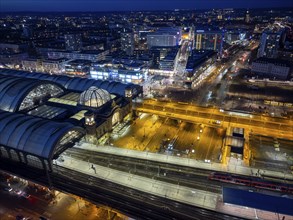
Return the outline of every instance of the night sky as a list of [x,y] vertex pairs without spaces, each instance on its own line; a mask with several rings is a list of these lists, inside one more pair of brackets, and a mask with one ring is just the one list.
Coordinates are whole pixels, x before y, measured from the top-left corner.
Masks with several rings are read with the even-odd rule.
[[268,8],[273,7],[293,7],[293,0],[0,0],[0,10],[3,11],[110,11],[141,10],[152,10],[195,9],[227,8],[259,8],[264,7]]

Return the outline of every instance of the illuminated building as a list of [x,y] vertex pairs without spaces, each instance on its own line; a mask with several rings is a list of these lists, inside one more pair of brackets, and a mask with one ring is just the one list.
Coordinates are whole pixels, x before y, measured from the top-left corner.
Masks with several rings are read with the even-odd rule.
[[280,44],[281,35],[282,33],[280,31],[276,32],[268,30],[263,32],[261,37],[259,50],[258,51],[258,57],[275,58],[277,58],[279,46]]
[[197,75],[199,71],[204,71],[216,61],[216,52],[212,50],[192,50],[187,62],[186,69],[185,69],[188,74],[189,77],[192,77],[193,75]]
[[195,33],[195,49],[198,50],[210,50],[217,51],[221,56],[223,47],[224,32],[220,31],[212,31],[200,30],[196,30]]
[[126,61],[120,60],[116,63],[115,60],[108,63],[99,63],[93,64],[90,71],[91,77],[95,79],[106,80],[108,80],[106,79],[118,81],[130,83],[140,83],[143,79],[148,69],[144,63],[140,63],[134,62],[127,63]]
[[45,60],[29,58],[30,59],[26,59],[22,60],[22,66],[23,70],[32,71],[44,72],[49,73],[54,73],[59,74],[63,72],[64,71],[64,67],[68,59],[64,58],[52,59],[45,59]]
[[249,23],[250,22],[250,18],[249,11],[246,11],[245,20],[246,23]]
[[230,30],[225,33],[225,42],[231,45],[232,44],[236,44],[242,42],[246,39],[247,35],[246,37],[246,32],[243,30]]
[[181,40],[181,36],[182,34],[180,29],[178,28],[162,28],[157,31],[158,32],[150,33],[147,36],[147,42],[148,48],[157,47],[161,47],[178,46]]
[[258,58],[257,60],[253,61],[252,66],[252,73],[254,73],[264,78],[269,78],[285,80],[287,79],[290,72],[290,63],[287,61],[282,60],[278,59],[262,58]]
[[94,62],[105,59],[105,57],[109,52],[109,50],[104,50],[100,51],[80,51],[82,52],[76,51],[71,51],[73,52],[65,51],[49,51],[48,53],[48,57],[51,59],[56,59],[63,58],[72,59],[89,60]]
[[166,56],[162,59],[160,60],[159,65],[159,69],[161,70],[170,71],[174,71],[175,65],[177,61],[179,56],[178,49],[176,46],[174,49],[168,52]]
[[128,32],[126,31],[121,33],[121,49],[128,55],[133,55],[134,49],[134,36],[133,32]]
[[91,61],[87,60],[73,60],[67,63],[66,63],[64,67],[65,71],[66,74],[75,75],[85,76],[89,74],[90,73],[90,69]]
[[[72,146],[84,136],[87,141],[94,141],[106,133],[111,131],[115,125],[123,121],[131,113],[131,102],[128,100],[135,97],[142,92],[142,88],[137,85],[74,77],[62,76],[27,72],[8,69],[0,69],[0,148],[0,158],[17,162],[42,169],[52,170],[52,161],[58,157],[63,151]],[[87,137],[93,137],[89,140]]]

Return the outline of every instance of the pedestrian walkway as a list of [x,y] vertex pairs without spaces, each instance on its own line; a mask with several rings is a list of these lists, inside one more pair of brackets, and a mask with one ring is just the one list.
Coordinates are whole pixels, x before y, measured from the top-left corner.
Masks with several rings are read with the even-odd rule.
[[[213,210],[216,208],[217,200],[220,195],[202,190],[194,189],[183,186],[167,183],[153,179],[148,178],[120,171],[106,167],[100,166],[96,164],[92,164],[84,161],[72,158],[64,155],[64,162],[58,162],[58,165],[64,167],[78,171],[92,176],[96,176],[105,180],[132,188],[155,195],[162,197],[168,198],[175,201],[179,201],[183,203]],[[94,166],[97,172],[93,169]]]
[[[196,189],[164,182],[149,178],[143,177],[109,168],[89,163],[88,162],[64,156],[64,162],[57,162],[57,165],[80,172],[84,173],[90,176],[94,176],[105,180],[154,195],[187,204],[229,214],[233,214],[242,217],[252,219],[256,218],[258,212],[262,212],[266,216],[270,216],[269,219],[276,220],[278,219],[275,213],[262,211],[240,206],[228,205],[222,202],[222,196],[218,194]],[[94,166],[97,172],[93,171]]]
[[261,170],[244,166],[241,161],[233,161],[227,165],[219,163],[205,163],[205,162],[193,159],[167,155],[163,154],[153,153],[126,149],[109,146],[98,146],[91,144],[87,143],[83,143],[79,146],[75,145],[75,147],[93,151],[109,154],[142,159],[147,160],[156,161],[164,163],[174,164],[184,166],[210,170],[227,172],[245,175],[249,176],[254,175],[264,174],[268,177],[272,177],[287,180],[293,181],[293,175],[290,173],[284,173],[275,171],[267,170],[269,169],[264,170],[264,169]]

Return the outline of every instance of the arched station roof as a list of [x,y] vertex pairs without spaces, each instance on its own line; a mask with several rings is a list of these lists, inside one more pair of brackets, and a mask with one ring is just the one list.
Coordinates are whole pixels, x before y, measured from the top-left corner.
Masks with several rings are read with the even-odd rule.
[[125,89],[131,89],[134,97],[139,95],[142,91],[142,86],[130,83],[127,84],[119,82],[115,82],[104,80],[98,80],[76,77],[72,77],[61,75],[63,76],[57,75],[53,75],[35,72],[22,71],[9,69],[0,69],[0,74],[17,76],[22,77],[29,78],[33,78],[43,80],[47,80],[55,82],[62,85],[67,89],[73,90],[77,91],[82,92],[93,86],[106,90],[110,93],[114,93],[125,97]]
[[53,82],[33,79],[27,78],[16,77],[14,76],[0,75],[0,109],[6,111],[12,112],[16,112],[19,108],[22,102],[29,93],[31,91],[41,85],[52,85],[56,86],[61,90],[65,91],[64,90],[61,86]]
[[[29,154],[37,156],[42,158],[49,159],[53,158],[55,149],[64,136],[70,134],[68,133],[74,131],[82,137],[85,133],[83,128],[75,126],[69,123],[61,123],[48,120],[20,114],[3,111],[0,110],[0,146],[6,147]],[[68,138],[69,141],[73,139]],[[71,143],[72,145],[75,143]]]

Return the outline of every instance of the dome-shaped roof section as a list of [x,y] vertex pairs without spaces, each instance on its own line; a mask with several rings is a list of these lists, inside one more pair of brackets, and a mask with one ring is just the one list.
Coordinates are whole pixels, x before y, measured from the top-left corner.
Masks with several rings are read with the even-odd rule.
[[92,107],[99,107],[103,105],[107,102],[111,100],[111,96],[110,93],[105,90],[97,88],[98,87],[93,86],[86,90],[80,95],[79,104]]

